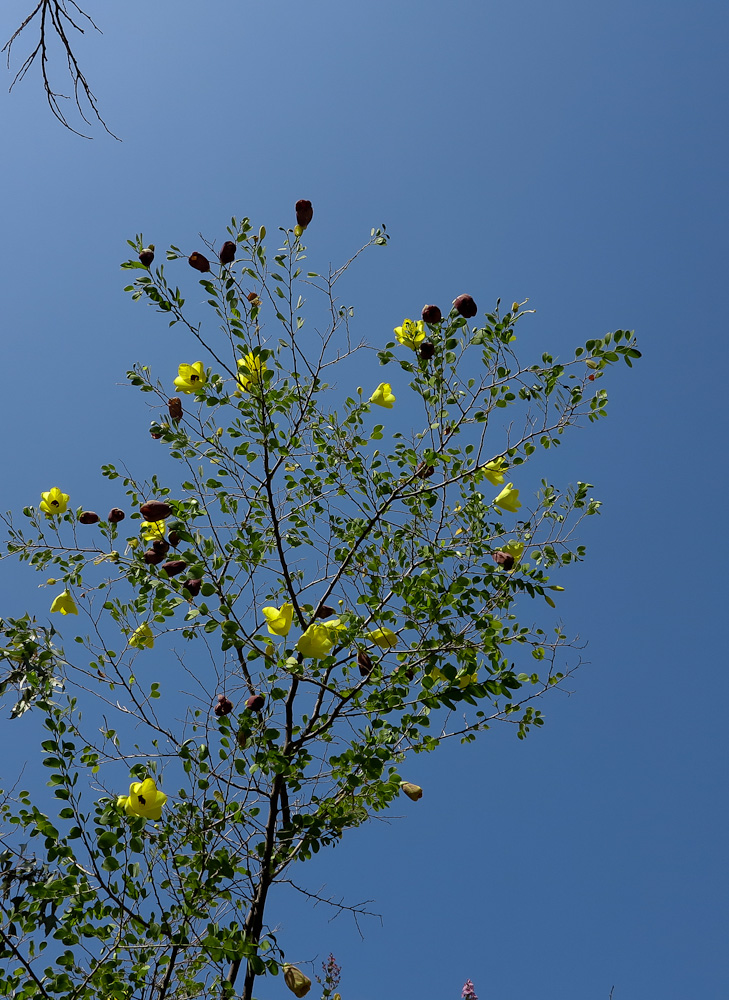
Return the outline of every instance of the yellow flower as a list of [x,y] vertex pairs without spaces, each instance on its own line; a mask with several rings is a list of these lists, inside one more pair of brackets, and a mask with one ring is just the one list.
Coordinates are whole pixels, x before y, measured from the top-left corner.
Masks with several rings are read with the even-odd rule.
[[164,538],[166,527],[164,520],[150,521],[141,521],[140,529],[143,539],[147,541],[152,541]]
[[386,408],[392,408],[396,398],[392,393],[390,384],[384,382],[379,384],[369,401]]
[[384,627],[369,632],[369,637],[374,643],[382,649],[387,650],[395,647],[398,643],[398,639],[395,633],[388,628]]
[[405,319],[401,327],[393,328],[399,343],[416,351],[418,345],[424,340],[426,335],[423,321],[419,321],[415,322],[409,319]]
[[511,539],[505,544],[500,546],[500,550],[510,555],[517,561],[520,559],[525,547],[524,543],[522,543],[516,540]]
[[454,682],[449,681],[445,674],[437,667],[430,670],[430,676],[436,680],[441,680],[449,683],[453,683],[457,682],[461,689],[465,688],[474,683],[478,683],[478,671],[474,670],[471,674],[466,670],[459,671]]
[[302,972],[298,968],[288,963],[283,964],[284,981],[289,990],[298,998],[302,998],[307,995],[311,987],[311,980]]
[[178,372],[178,376],[174,381],[175,386],[181,391],[189,394],[197,391],[207,381],[207,377],[205,373],[203,363],[200,361],[192,364],[193,365],[183,363],[179,365]]
[[504,470],[508,467],[503,458],[498,458],[483,465],[483,472],[486,479],[493,485],[499,485],[504,482]]
[[117,808],[123,808],[128,815],[142,816],[146,819],[157,820],[161,818],[162,808],[167,800],[166,794],[158,790],[153,778],[148,778],[141,782],[130,783],[129,796],[117,796]]
[[287,602],[282,605],[280,609],[269,606],[262,609],[263,614],[267,620],[267,627],[270,634],[282,636],[286,636],[290,629],[293,617],[293,605]]
[[40,509],[48,516],[65,513],[69,499],[69,495],[64,493],[58,488],[54,487],[49,491],[40,493],[42,498],[40,505]]
[[514,488],[512,483],[508,483],[493,502],[493,505],[509,512],[514,513],[521,507],[521,503],[518,498],[519,496],[519,490]]
[[149,625],[146,623],[136,629],[129,638],[128,641],[130,647],[141,649],[146,648],[153,648],[154,644],[154,639],[153,634]]
[[263,382],[264,373],[268,370],[264,360],[260,356],[253,353],[249,353],[243,358],[238,360],[237,364],[241,372],[237,380],[241,389],[248,392],[253,387],[260,387]]
[[59,612],[63,615],[73,614],[78,615],[78,610],[76,605],[67,588],[61,594],[57,595],[53,601],[50,609],[52,613]]
[[347,627],[337,619],[327,623],[316,623],[309,626],[299,639],[295,647],[303,656],[318,659],[327,657],[330,653],[336,640],[336,631]]

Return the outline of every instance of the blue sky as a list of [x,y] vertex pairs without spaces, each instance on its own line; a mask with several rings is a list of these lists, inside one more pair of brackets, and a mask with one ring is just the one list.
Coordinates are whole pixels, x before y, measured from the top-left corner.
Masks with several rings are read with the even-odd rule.
[[[614,984],[614,1000],[723,1000],[727,994],[726,738],[723,711],[729,689],[722,617],[726,603],[724,529],[727,336],[727,53],[729,9],[720,2],[485,2],[240,3],[193,4],[185,0],[105,5],[88,2],[104,36],[84,36],[78,51],[117,143],[97,129],[89,142],[63,131],[46,110],[35,73],[0,104],[4,137],[1,264],[5,337],[0,418],[5,429],[0,508],[17,510],[55,483],[100,511],[119,500],[97,469],[110,460],[150,473],[160,453],[147,434],[150,416],[123,376],[135,360],[162,370],[196,353],[182,333],[123,295],[126,239],[141,231],[150,242],[194,248],[198,231],[220,240],[230,215],[250,215],[255,224],[289,225],[296,198],[311,198],[316,216],[307,236],[312,263],[339,262],[384,221],[393,242],[367,256],[348,278],[344,293],[356,310],[356,330],[375,344],[426,301],[444,304],[464,290],[482,307],[528,297],[537,314],[526,328],[536,347],[558,354],[612,329],[636,328],[644,358],[609,378],[610,418],[569,437],[554,462],[553,481],[587,480],[605,505],[585,527],[588,561],[564,574],[563,621],[590,644],[570,691],[544,704],[548,724],[522,744],[506,731],[414,761],[411,776],[426,793],[400,820],[359,829],[312,867],[312,884],[350,902],[369,898],[383,918],[355,926],[283,894],[276,920],[290,958],[318,963],[332,950],[343,969],[343,1000],[407,996],[451,1000],[470,976],[482,1000],[606,1000]],[[44,610],[47,594],[30,574],[2,564],[2,615]],[[0,728],[0,748],[33,741],[25,720]],[[11,0],[2,19],[6,36],[31,3]],[[261,996],[276,1000],[286,993],[280,981],[262,985]]]

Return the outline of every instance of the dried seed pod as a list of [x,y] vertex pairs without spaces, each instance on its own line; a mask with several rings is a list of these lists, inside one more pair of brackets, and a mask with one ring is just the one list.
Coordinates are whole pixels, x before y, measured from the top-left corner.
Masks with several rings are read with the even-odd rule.
[[157,565],[161,563],[165,557],[163,553],[155,551],[154,549],[145,550],[143,557],[146,564],[151,565]]
[[168,503],[161,501],[150,501],[140,506],[140,512],[145,520],[152,522],[167,519],[173,512],[172,508]]
[[202,254],[196,251],[194,251],[187,260],[190,266],[199,271],[204,273],[210,271],[210,264],[208,259]]
[[425,360],[430,360],[435,355],[435,345],[430,341],[423,341],[418,348],[418,352],[421,358]]
[[401,782],[400,786],[404,794],[406,794],[411,800],[416,801],[422,797],[423,791],[421,787],[411,782]]
[[453,306],[459,314],[465,318],[471,318],[476,316],[478,310],[474,300],[470,295],[462,294],[453,300]]
[[265,695],[257,694],[248,698],[246,702],[246,707],[250,710],[256,712],[260,712],[265,702]]
[[247,293],[246,299],[250,302],[252,306],[261,306],[261,300],[257,293],[252,291],[252,292]]
[[374,667],[371,659],[367,652],[360,650],[357,655],[357,660],[359,671],[362,676],[368,676]]
[[423,461],[416,467],[415,475],[419,478],[423,479],[428,478],[433,475],[435,471],[435,467]]
[[297,224],[304,229],[311,223],[313,216],[313,209],[311,201],[304,199],[300,199],[295,204]]
[[187,564],[185,560],[172,560],[163,564],[161,568],[166,572],[168,576],[172,576],[177,575],[182,572],[187,568]]
[[285,983],[291,992],[298,998],[304,997],[309,991],[311,987],[311,981],[306,975],[293,965],[288,964],[284,964],[283,968],[284,972],[284,979]]
[[169,531],[168,539],[169,543],[172,547],[177,548],[181,540],[179,535],[177,531],[173,530]]
[[219,259],[221,264],[226,265],[232,263],[236,255],[236,245],[233,241],[227,240],[222,246],[219,252]]
[[139,259],[144,266],[148,268],[154,260],[154,244],[151,244],[139,252]]
[[316,613],[316,618],[324,619],[333,615],[336,614],[336,610],[329,606],[325,605],[321,605]]
[[219,693],[218,698],[218,703],[213,710],[215,714],[220,717],[229,714],[233,709],[233,703],[223,695]]
[[169,543],[165,540],[160,538],[153,541],[151,547],[154,551],[164,556],[166,555],[170,548]]
[[96,523],[100,520],[99,516],[95,512],[89,511],[85,511],[81,513],[78,519],[81,524],[88,525]]
[[440,308],[436,305],[425,305],[422,310],[421,316],[423,321],[429,325],[433,325],[442,321],[442,314]]
[[501,551],[496,551],[492,553],[492,557],[495,563],[506,570],[510,570],[513,568],[515,561],[512,554]]
[[202,583],[202,579],[188,579],[182,583],[183,589],[187,590],[191,597],[195,597],[199,594]]
[[168,400],[168,409],[170,416],[173,420],[180,420],[183,415],[183,408],[179,397],[173,397]]
[[125,512],[118,508],[113,508],[109,513],[107,520],[111,523],[117,523],[125,519]]

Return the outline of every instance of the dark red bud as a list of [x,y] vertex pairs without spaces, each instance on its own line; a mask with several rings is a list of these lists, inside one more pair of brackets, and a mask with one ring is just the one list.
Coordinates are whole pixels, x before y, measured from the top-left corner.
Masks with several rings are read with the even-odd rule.
[[265,702],[265,696],[258,694],[248,698],[246,702],[246,707],[252,711],[258,712],[262,709]]
[[336,613],[335,609],[329,606],[325,605],[321,605],[316,613],[316,617],[324,619],[333,615]]
[[466,294],[461,294],[453,301],[453,305],[459,314],[465,318],[471,318],[476,316],[478,310],[475,302],[471,296]]
[[202,273],[210,271],[210,264],[208,259],[202,254],[196,251],[189,256],[188,261],[189,265]]
[[513,568],[515,560],[511,554],[501,551],[497,551],[491,554],[495,563],[507,570],[511,570]]
[[113,508],[109,513],[107,520],[111,523],[117,523],[125,519],[125,512],[118,508]]
[[254,304],[260,304],[260,299],[256,292],[251,292],[247,293],[247,300]]
[[163,556],[165,556],[169,550],[170,547],[168,542],[163,539],[155,539],[152,543],[152,548],[155,552],[159,553]]
[[424,462],[421,462],[416,469],[415,474],[419,478],[423,479],[428,478],[433,475],[435,471],[435,467]]
[[176,548],[179,544],[181,539],[180,538],[179,533],[173,530],[169,532],[168,539],[171,546]]
[[433,325],[442,321],[442,314],[440,308],[436,305],[425,305],[422,310],[422,320],[429,325]]
[[154,549],[145,550],[143,557],[146,564],[151,565],[157,565],[162,562],[165,557],[163,553],[155,551]]
[[590,374],[589,376],[588,374],[588,380],[593,381],[594,381],[595,377],[595,375],[594,374]]
[[154,250],[150,247],[145,248],[139,252],[139,259],[145,267],[149,267],[154,259]]
[[162,434],[156,431],[152,428],[151,430],[150,428],[150,433],[151,437],[155,440],[157,440],[161,439],[162,435]]
[[232,263],[236,255],[236,244],[232,241],[228,240],[222,246],[219,253],[219,259],[221,264],[226,265]]
[[359,671],[362,676],[368,676],[371,671],[372,671],[373,667],[372,661],[369,655],[364,651],[360,650],[357,655],[357,660]]
[[220,717],[229,714],[233,709],[233,703],[223,695],[218,695],[218,703],[213,710],[215,714]]
[[168,400],[168,409],[170,416],[173,420],[180,420],[183,415],[183,410],[180,398],[178,397],[173,397]]
[[418,350],[420,357],[427,361],[434,357],[435,347],[433,343],[429,341],[423,341],[419,346]]
[[151,501],[144,504],[140,507],[140,512],[146,520],[152,522],[165,519],[173,513],[172,507],[168,503],[160,501]]
[[301,199],[296,202],[296,217],[298,225],[305,229],[311,223],[313,216],[313,208],[311,203],[309,200]]
[[202,579],[187,579],[182,585],[185,590],[187,590],[191,597],[195,597],[199,594],[202,583]]
[[172,560],[163,564],[161,568],[166,572],[168,576],[174,576],[184,571],[187,567],[185,560]]
[[99,516],[95,512],[89,511],[83,511],[79,517],[79,523],[86,525],[97,523],[99,520]]

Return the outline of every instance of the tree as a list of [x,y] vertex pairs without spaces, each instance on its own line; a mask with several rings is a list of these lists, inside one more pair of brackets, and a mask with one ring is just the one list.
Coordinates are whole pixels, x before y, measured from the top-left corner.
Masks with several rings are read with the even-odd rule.
[[[456,738],[466,743],[499,721],[512,726],[520,739],[544,722],[536,702],[580,664],[563,628],[522,623],[532,600],[553,609],[560,589],[549,573],[584,558],[574,528],[600,508],[585,482],[560,492],[544,478],[532,503],[526,465],[538,449],[550,452],[582,417],[594,422],[607,412],[603,378],[613,364],[639,357],[632,334],[621,331],[588,342],[564,363],[547,354],[529,363],[516,358],[517,329],[530,312],[517,302],[502,314],[499,302],[479,326],[472,296],[460,294],[446,315],[430,304],[419,321],[404,320],[376,354],[391,380],[356,388],[365,345],[353,339],[352,310],[337,301],[337,283],[359,254],[326,275],[306,270],[303,234],[312,217],[311,203],[300,201],[295,229],[282,229],[281,248],[269,254],[265,229],[233,218],[216,263],[213,244],[189,255],[219,330],[194,317],[141,236],[129,242],[139,257],[122,265],[136,276],[126,290],[186,329],[211,362],[185,359],[158,382],[144,365],[127,372],[129,380],[160,408],[150,433],[169,449],[171,473],[142,482],[106,464],[102,474],[125,489],[127,497],[102,520],[55,486],[25,510],[22,528],[8,513],[6,553],[51,576],[52,610],[65,622],[83,622],[71,654],[56,630],[30,615],[3,621],[3,693],[15,695],[12,715],[42,718],[49,793],[11,790],[0,799],[2,821],[0,954],[9,969],[1,996],[95,998],[253,996],[256,977],[282,973],[295,996],[309,992],[309,976],[284,961],[285,944],[272,935],[267,907],[271,886],[288,879],[308,892],[300,864],[404,795],[416,805],[424,791],[408,780],[408,758]],[[188,255],[172,245],[166,258],[178,268]],[[388,243],[384,226],[361,249]],[[167,651],[167,667],[148,651]],[[307,317],[305,295],[315,297]]]

